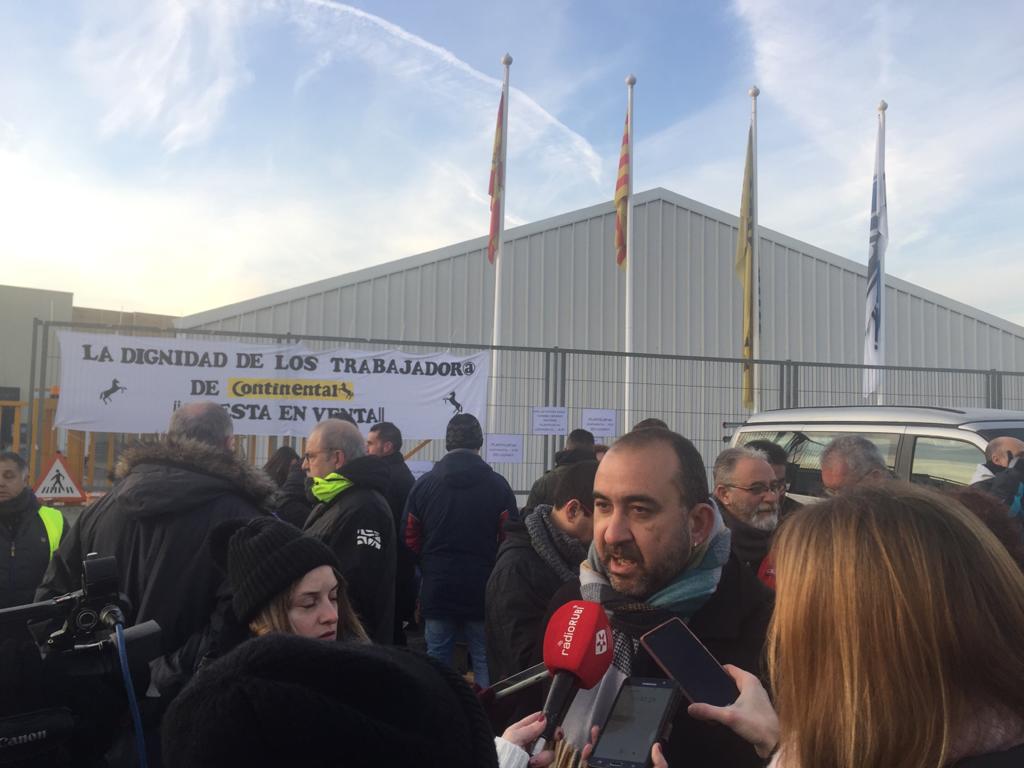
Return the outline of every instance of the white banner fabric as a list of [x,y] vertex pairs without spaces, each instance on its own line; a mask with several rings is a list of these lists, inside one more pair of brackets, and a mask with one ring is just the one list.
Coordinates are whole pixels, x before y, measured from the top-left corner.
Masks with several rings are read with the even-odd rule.
[[154,433],[166,432],[172,412],[185,403],[214,400],[232,416],[236,435],[306,436],[318,422],[344,411],[350,414],[363,432],[379,421],[393,421],[408,437],[443,438],[449,419],[457,413],[472,413],[484,424],[490,361],[487,351],[461,358],[444,352],[416,355],[393,351],[366,351],[346,349],[313,352],[303,345],[258,345],[233,342],[88,334],[66,331],[58,333],[61,352],[61,388],[55,426],[86,431]]

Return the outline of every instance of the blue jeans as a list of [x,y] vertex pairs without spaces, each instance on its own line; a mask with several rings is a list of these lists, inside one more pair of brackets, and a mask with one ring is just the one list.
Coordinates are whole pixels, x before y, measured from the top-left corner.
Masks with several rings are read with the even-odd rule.
[[425,619],[424,635],[429,655],[447,665],[452,667],[454,644],[460,636],[465,639],[469,649],[475,681],[481,688],[489,687],[489,676],[486,655],[484,621],[461,621],[442,619]]

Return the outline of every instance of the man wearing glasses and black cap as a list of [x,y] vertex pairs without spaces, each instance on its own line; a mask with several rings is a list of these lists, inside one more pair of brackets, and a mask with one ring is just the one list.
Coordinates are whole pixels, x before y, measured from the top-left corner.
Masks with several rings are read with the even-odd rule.
[[779,520],[780,500],[786,489],[784,480],[777,479],[775,472],[763,452],[743,447],[725,449],[716,459],[713,472],[715,488],[714,495],[721,509],[725,523],[732,532],[732,550],[741,561],[751,568],[761,581],[770,587],[774,587],[774,568],[767,556]]

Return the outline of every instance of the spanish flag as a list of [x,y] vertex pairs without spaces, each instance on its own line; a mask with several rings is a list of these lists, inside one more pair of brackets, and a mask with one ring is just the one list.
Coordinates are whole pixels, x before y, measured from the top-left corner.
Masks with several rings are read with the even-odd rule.
[[503,131],[504,93],[502,93],[498,110],[489,187],[491,217],[487,253],[489,262],[494,265],[502,228],[501,215],[502,207],[501,203],[504,190],[504,171],[503,150],[504,138]]
[[625,265],[627,254],[627,221],[629,201],[630,179],[630,125],[628,111],[627,113],[620,153],[616,186],[614,196],[616,211],[615,237],[616,263],[620,268]]
[[742,376],[742,399],[744,408],[752,409],[754,404],[753,389],[753,367],[752,363],[754,350],[754,247],[754,215],[753,126],[751,126],[748,136],[748,143],[743,180],[742,197],[735,265],[736,272],[742,286],[743,327],[742,334],[742,356],[744,360]]

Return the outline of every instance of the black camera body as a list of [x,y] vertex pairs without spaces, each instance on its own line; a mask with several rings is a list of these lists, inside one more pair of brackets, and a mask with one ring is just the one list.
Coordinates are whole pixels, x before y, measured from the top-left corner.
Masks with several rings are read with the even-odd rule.
[[149,684],[149,661],[160,655],[160,626],[152,620],[137,626],[127,626],[132,612],[128,599],[120,593],[116,558],[89,554],[83,562],[82,588],[51,600],[0,610],[0,711],[0,766],[90,766],[102,764],[102,757],[125,722],[127,695],[115,628],[123,627],[124,652],[137,698],[143,696]]

